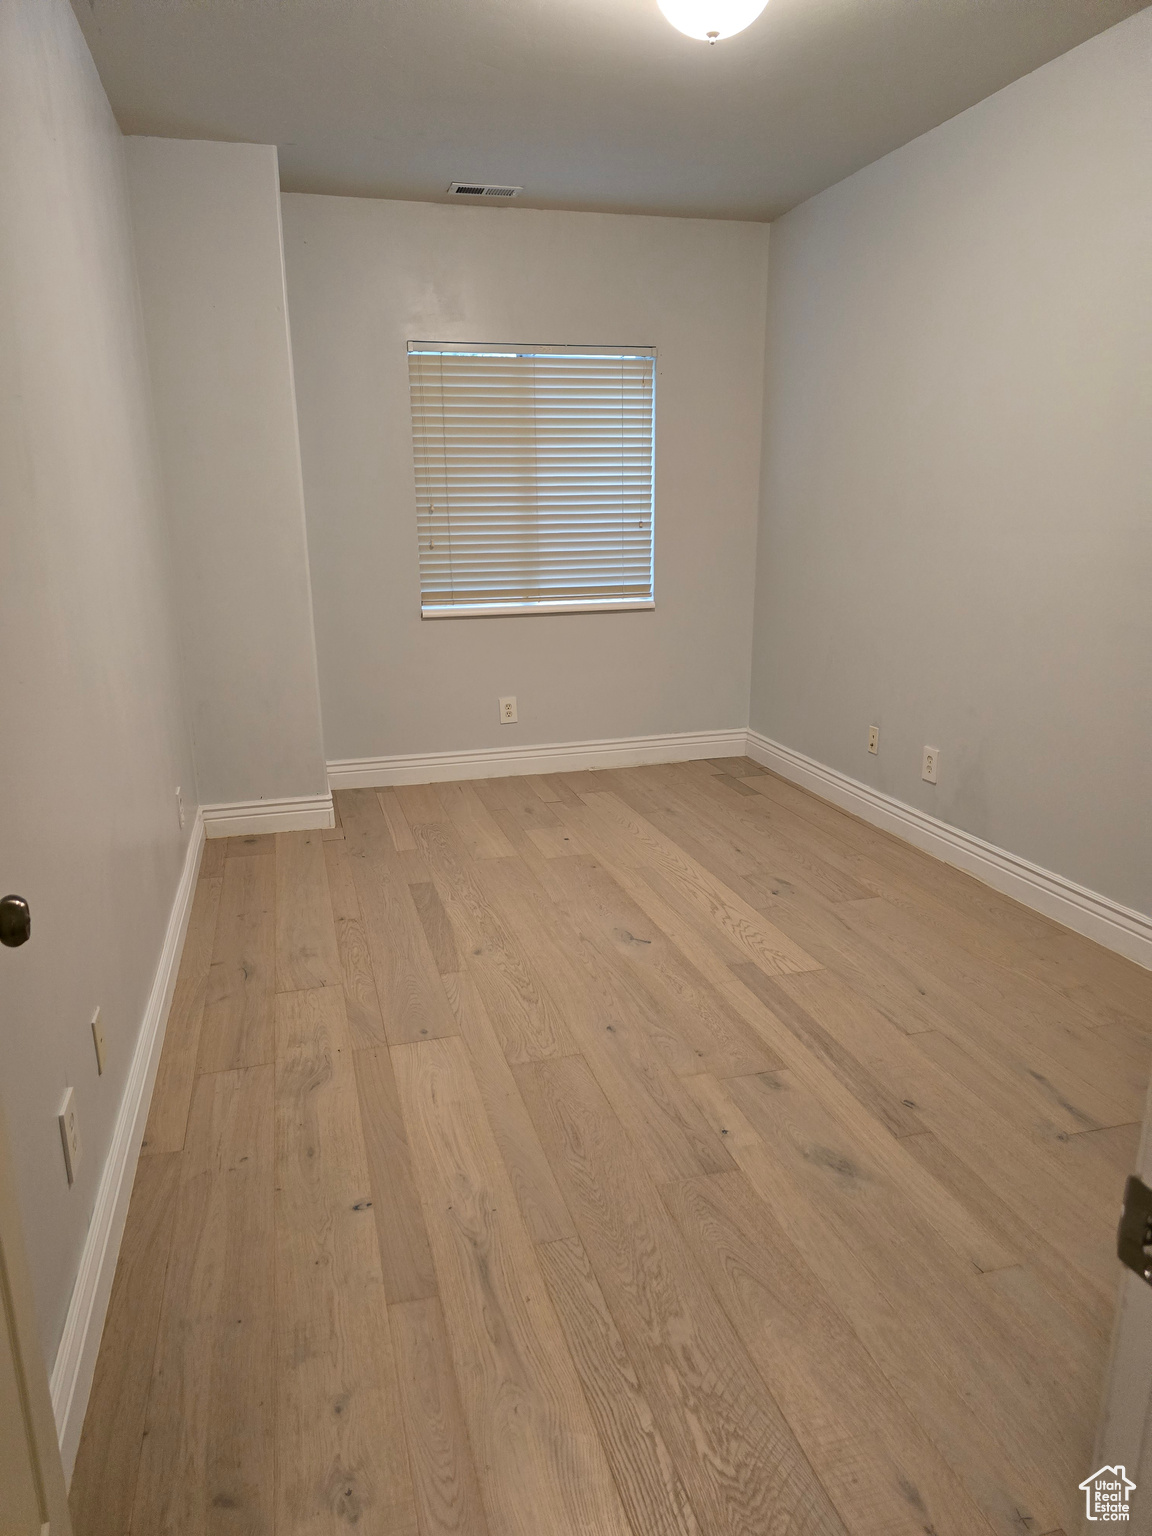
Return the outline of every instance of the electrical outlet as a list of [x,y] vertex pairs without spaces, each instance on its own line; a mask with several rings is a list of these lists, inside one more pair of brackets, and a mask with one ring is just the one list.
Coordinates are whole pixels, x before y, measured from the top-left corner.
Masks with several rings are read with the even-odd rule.
[[516,723],[518,719],[517,700],[515,696],[505,696],[498,699],[499,709],[499,716],[501,723]]
[[180,829],[184,831],[186,820],[185,809],[181,787],[177,786],[175,792],[176,796],[179,825]]
[[935,747],[925,746],[923,751],[922,772],[922,779],[933,784],[937,783],[939,752]]
[[876,755],[878,752],[879,727],[874,725],[869,727],[868,740],[868,750],[870,754]]
[[74,1089],[68,1086],[63,1099],[58,1116],[68,1182],[70,1186],[74,1184],[78,1172],[81,1150],[77,1111]]
[[103,1075],[105,1062],[105,1040],[100,1009],[96,1008],[91,1022],[91,1026],[97,1062],[98,1075]]

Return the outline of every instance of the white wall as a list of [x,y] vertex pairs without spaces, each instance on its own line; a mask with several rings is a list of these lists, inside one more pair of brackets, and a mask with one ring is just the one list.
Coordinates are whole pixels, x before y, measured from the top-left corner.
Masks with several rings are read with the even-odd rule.
[[138,262],[165,485],[172,523],[190,714],[201,803],[216,804],[327,792],[285,292],[276,149],[268,146],[131,137],[126,144]]
[[[798,208],[772,225],[764,474],[751,713],[755,730],[1140,911],[1152,912],[1152,387],[1152,10],[1145,10]],[[923,745],[941,749],[939,785],[920,781]],[[866,753],[868,724],[881,725],[880,756]]]
[[[739,726],[746,724],[760,427],[767,228],[735,223],[441,206],[291,194],[282,201],[327,753],[331,759],[593,739]],[[421,621],[406,350],[408,339],[653,345],[658,347],[655,612]],[[498,723],[497,696],[518,696],[519,725]]]
[[[47,1363],[54,1357],[128,1068],[157,964],[186,845],[175,811],[177,783],[194,799],[190,750],[180,708],[177,648],[169,614],[167,563],[121,139],[67,0],[4,0],[0,7],[0,875],[0,891],[24,893],[32,905],[33,938],[23,949],[0,951],[0,1086],[10,1137]],[[64,1088],[76,1088],[83,1154],[77,1185],[67,1186],[56,1117]],[[98,1078],[89,1020],[99,1004],[107,1035],[107,1070]]]

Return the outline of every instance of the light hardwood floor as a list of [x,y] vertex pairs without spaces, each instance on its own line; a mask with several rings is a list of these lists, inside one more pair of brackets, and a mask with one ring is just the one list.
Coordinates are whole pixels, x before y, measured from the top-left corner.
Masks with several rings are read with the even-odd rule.
[[1115,1288],[1113,1229],[1125,1172],[1132,1166],[1152,1048],[1152,976],[740,758],[734,761],[339,793],[337,829],[207,844],[72,1489],[77,1536],[311,1536],[355,1530],[366,1536],[1033,1536],[1077,1527],[1078,1481],[1088,1474]]

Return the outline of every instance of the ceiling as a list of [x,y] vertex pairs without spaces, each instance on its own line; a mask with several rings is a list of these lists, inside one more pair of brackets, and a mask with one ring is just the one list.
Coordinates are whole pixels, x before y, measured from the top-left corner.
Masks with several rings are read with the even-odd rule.
[[284,190],[442,201],[449,181],[471,179],[524,185],[522,205],[768,220],[1141,8],[1146,0],[772,0],[750,29],[711,48],[675,32],[652,0],[73,0],[119,124],[126,133],[277,143]]

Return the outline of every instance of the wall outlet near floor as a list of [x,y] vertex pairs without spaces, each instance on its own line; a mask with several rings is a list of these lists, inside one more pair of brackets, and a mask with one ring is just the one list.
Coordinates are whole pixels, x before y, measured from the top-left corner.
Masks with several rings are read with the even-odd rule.
[[878,754],[879,727],[875,725],[869,727],[868,740],[868,749],[869,753],[874,755]]
[[500,723],[516,723],[518,719],[517,700],[515,696],[507,696],[498,698]]
[[180,829],[184,831],[186,820],[185,809],[181,787],[177,786],[175,792],[176,796],[179,825]]
[[74,1185],[79,1166],[81,1151],[77,1109],[74,1088],[68,1086],[63,1099],[58,1116],[63,1148],[66,1171],[69,1185]]
[[923,750],[922,771],[922,779],[933,784],[937,783],[939,753],[935,747],[925,746]]
[[105,1062],[105,1040],[100,1009],[96,1008],[91,1022],[91,1026],[97,1062],[98,1075],[103,1075]]

